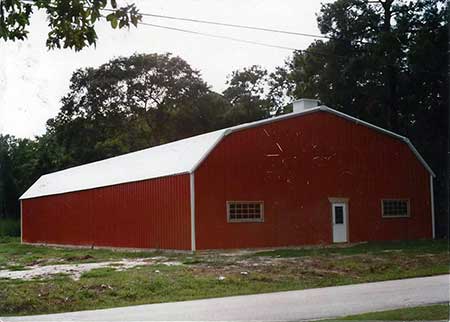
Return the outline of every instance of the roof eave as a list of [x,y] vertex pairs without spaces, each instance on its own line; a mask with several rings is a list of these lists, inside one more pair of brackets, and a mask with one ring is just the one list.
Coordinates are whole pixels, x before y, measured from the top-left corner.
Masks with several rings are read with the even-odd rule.
[[[158,179],[167,177],[176,176],[192,173],[189,171],[180,171],[182,172],[178,172],[166,175],[155,177],[144,179],[139,179],[128,181],[112,183],[107,185],[88,187],[65,191],[65,190],[58,192],[43,194],[35,194],[30,196],[26,196],[27,192],[32,188],[34,184],[24,193],[19,198],[19,200],[24,200],[37,198],[42,197],[58,195],[89,190],[108,187],[126,184],[138,182],[143,181]],[[43,177],[46,175],[42,176],[38,179],[38,180]]]

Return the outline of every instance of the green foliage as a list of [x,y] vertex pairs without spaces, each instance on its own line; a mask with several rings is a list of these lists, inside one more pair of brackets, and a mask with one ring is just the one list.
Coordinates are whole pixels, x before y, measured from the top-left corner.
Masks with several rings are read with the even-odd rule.
[[154,54],[142,55],[136,54],[130,57],[119,57],[95,69],[89,68],[75,71],[71,80],[70,92],[63,98],[61,111],[55,118],[48,121],[47,137],[51,144],[47,150],[52,152],[54,160],[60,160],[62,164],[55,164],[55,168],[71,166],[106,158],[160,144],[216,129],[225,125],[225,121],[223,115],[228,107],[227,103],[216,94],[211,92],[197,71],[193,70],[183,59],[166,54],[162,55]]
[[229,86],[223,93],[225,98],[229,100],[235,109],[233,117],[247,122],[257,119],[261,119],[269,117],[272,106],[271,107],[270,102],[265,95],[268,72],[259,66],[254,65],[249,68],[245,68],[241,71],[234,71],[227,83]]
[[42,10],[46,12],[48,24],[50,31],[46,43],[47,47],[51,49],[58,48],[72,48],[78,51],[88,46],[95,44],[97,39],[97,34],[95,30],[96,23],[103,17],[102,12],[105,9],[112,12],[106,16],[106,20],[110,22],[113,28],[118,28],[128,27],[132,25],[136,26],[141,19],[140,15],[134,4],[128,5],[118,8],[115,0],[109,1],[111,8],[108,7],[108,0],[71,0],[67,1],[45,0],[34,0],[30,1],[14,0],[8,0],[6,1],[0,1],[0,37],[6,41],[24,40],[28,36],[31,15],[37,10]]
[[0,136],[0,220],[3,217],[10,217],[17,213],[17,203],[16,199],[17,191],[17,187],[16,183],[12,174],[12,168],[13,166],[11,158],[12,148],[11,150],[11,145],[14,139],[9,136]]
[[254,65],[244,69],[233,71],[227,82],[228,87],[223,93],[224,97],[231,103],[232,108],[228,116],[232,123],[243,123],[257,120],[267,118],[274,114],[278,114],[282,112],[284,107],[287,103],[287,93],[286,89],[288,85],[282,73],[283,69],[277,69],[276,72],[269,74],[267,70],[258,65]]
[[54,153],[51,153],[58,149],[48,149],[48,135],[45,135],[38,140],[20,139],[7,135],[0,135],[0,220],[3,218],[14,218],[18,220],[20,212],[18,198],[39,176],[55,168],[55,163],[60,163],[62,158]]
[[9,236],[13,237],[20,236],[20,221],[16,219],[6,218],[0,218],[0,238],[5,236]]

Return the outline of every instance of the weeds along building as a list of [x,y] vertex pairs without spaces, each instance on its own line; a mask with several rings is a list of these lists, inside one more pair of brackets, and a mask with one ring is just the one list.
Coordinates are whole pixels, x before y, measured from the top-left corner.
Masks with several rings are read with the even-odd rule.
[[28,243],[187,250],[272,247],[308,244],[434,238],[433,172],[408,139],[324,106],[317,106],[317,101],[303,99],[294,103],[294,113],[228,128],[42,176],[21,197],[22,219],[22,242]]

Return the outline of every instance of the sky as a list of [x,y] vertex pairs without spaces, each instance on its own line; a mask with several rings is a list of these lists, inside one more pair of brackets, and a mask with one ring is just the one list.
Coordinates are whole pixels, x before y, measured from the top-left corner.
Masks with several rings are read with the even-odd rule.
[[[113,30],[107,22],[102,22],[97,26],[98,40],[96,46],[77,52],[70,50],[48,50],[45,45],[48,29],[45,14],[38,12],[31,18],[30,33],[26,41],[6,42],[0,39],[0,133],[30,138],[44,133],[46,121],[57,114],[60,107],[60,99],[68,92],[72,73],[78,68],[96,67],[118,56],[129,56],[135,53],[171,53],[184,59],[195,69],[199,70],[204,80],[216,91],[221,92],[226,88],[227,76],[234,70],[254,65],[260,65],[270,70],[284,63],[291,53],[287,50],[270,48],[195,35],[141,25],[136,28],[121,30]],[[225,1],[213,0],[129,0],[139,8],[140,12],[247,25],[315,34],[320,34],[317,27],[316,16],[325,0],[229,0]],[[294,48],[305,49],[315,39],[311,38],[222,27],[156,18],[144,17],[143,22],[193,30]]]

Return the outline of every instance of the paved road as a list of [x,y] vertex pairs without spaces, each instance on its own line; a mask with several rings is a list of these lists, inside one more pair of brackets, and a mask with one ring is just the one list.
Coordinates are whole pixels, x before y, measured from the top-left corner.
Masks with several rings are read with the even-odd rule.
[[58,314],[23,317],[14,317],[0,318],[3,322],[22,321],[138,321],[247,321],[293,321],[324,318],[404,307],[445,302],[449,301],[449,275],[438,276],[370,283],[294,291],[252,295],[169,303],[144,305],[101,310],[86,311]]

